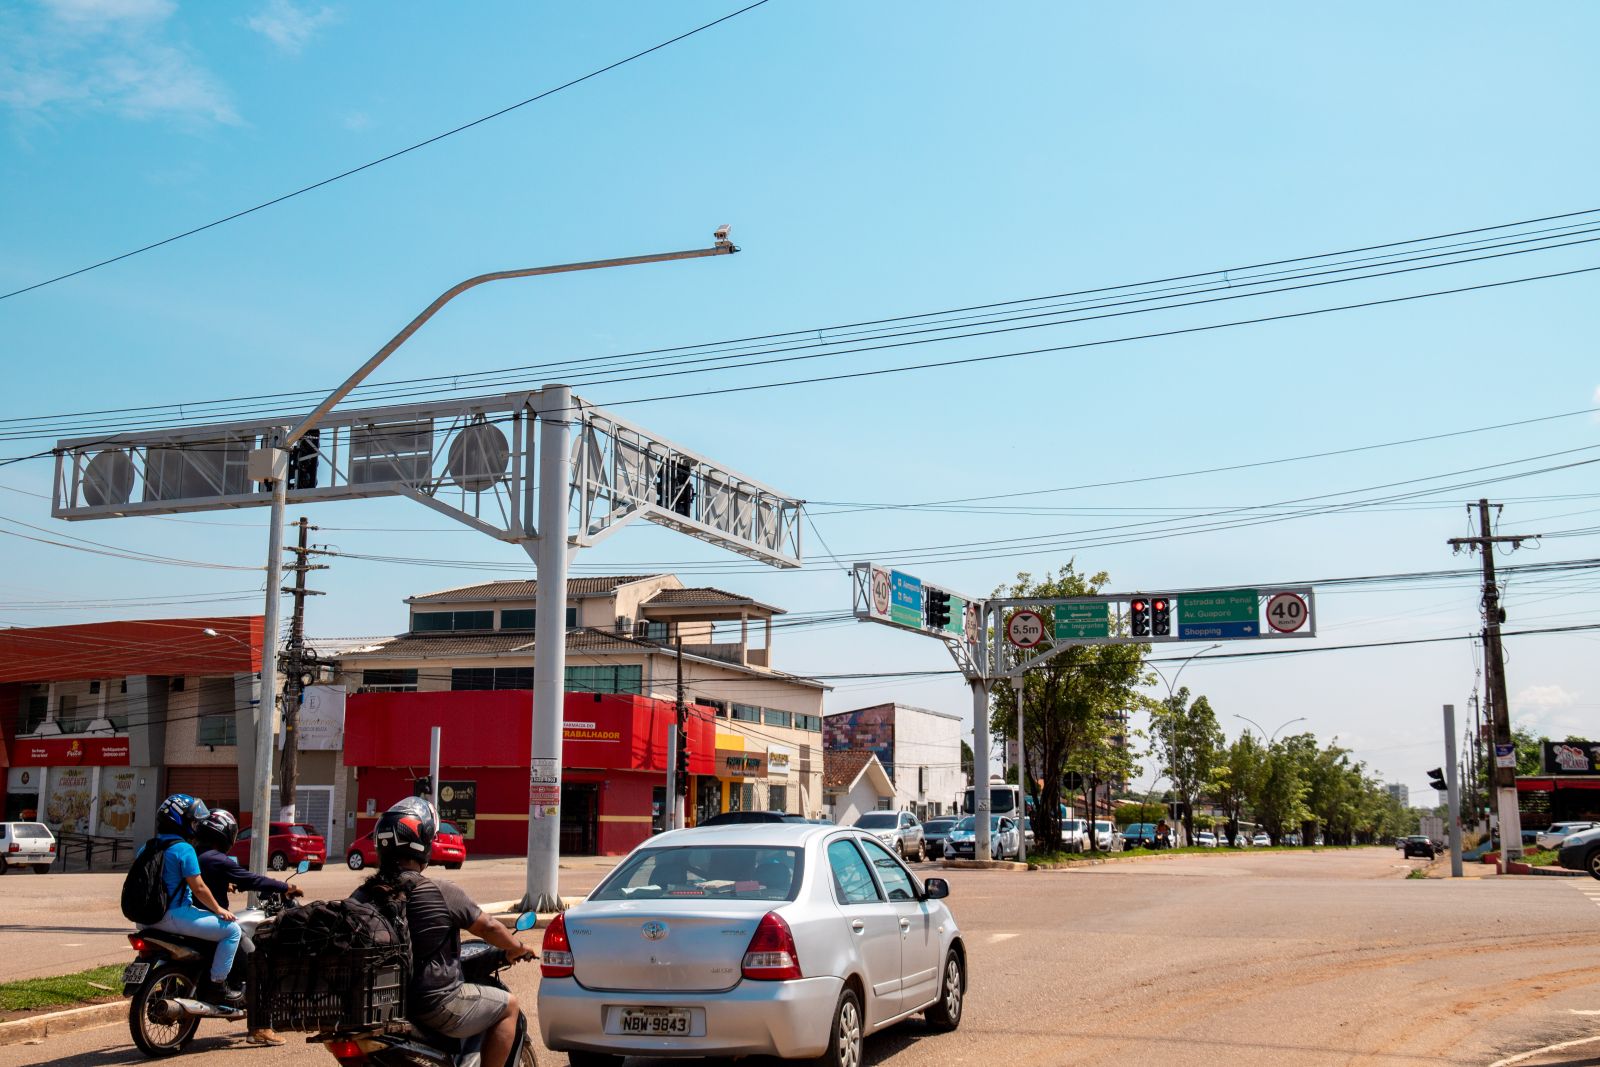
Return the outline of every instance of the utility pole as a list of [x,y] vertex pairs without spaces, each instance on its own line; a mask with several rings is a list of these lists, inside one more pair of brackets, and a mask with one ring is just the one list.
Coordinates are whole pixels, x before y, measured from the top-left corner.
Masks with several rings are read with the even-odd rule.
[[293,823],[297,818],[298,748],[298,718],[308,680],[314,680],[316,660],[305,646],[304,614],[306,598],[323,592],[306,588],[306,575],[309,570],[326,569],[326,564],[310,564],[309,557],[315,552],[307,546],[308,532],[315,529],[303,515],[296,524],[298,531],[297,545],[288,549],[297,559],[287,568],[295,573],[293,587],[281,590],[294,598],[288,642],[284,654],[284,688],[282,705],[283,739],[279,778],[280,800],[278,818]]
[[1443,708],[1444,726],[1446,746],[1446,763],[1448,838],[1451,858],[1451,878],[1463,877],[1461,849],[1460,802],[1460,790],[1457,757],[1455,722],[1455,707],[1447,703]]
[[[1481,498],[1477,503],[1479,536],[1449,539],[1448,543],[1458,552],[1463,548],[1481,552],[1483,565],[1482,607],[1485,623],[1483,634],[1489,715],[1493,735],[1491,773],[1498,807],[1501,847],[1501,874],[1505,873],[1510,860],[1520,859],[1522,852],[1520,817],[1515,782],[1515,751],[1511,728],[1500,627],[1505,620],[1495,576],[1494,553],[1496,544],[1507,543],[1517,549],[1525,540],[1538,540],[1538,535],[1496,535],[1492,533],[1489,501]],[[1506,752],[1511,760],[1511,766],[1500,766]]]
[[686,710],[682,660],[682,636],[680,631],[675,636],[676,684],[675,720],[669,727],[665,794],[662,812],[663,830],[680,829],[684,823],[678,806],[679,800],[678,792],[679,786],[678,775],[679,753],[686,740],[684,733],[686,721]]

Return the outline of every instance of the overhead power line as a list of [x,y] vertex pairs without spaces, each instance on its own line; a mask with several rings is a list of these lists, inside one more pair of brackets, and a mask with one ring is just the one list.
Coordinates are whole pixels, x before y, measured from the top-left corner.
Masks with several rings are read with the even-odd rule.
[[133,257],[237,220],[345,179],[444,140],[629,64],[728,21],[765,4],[769,0],[756,0],[751,4],[638,52],[510,105],[380,157],[255,205],[146,245],[0,295],[0,300],[9,299]]

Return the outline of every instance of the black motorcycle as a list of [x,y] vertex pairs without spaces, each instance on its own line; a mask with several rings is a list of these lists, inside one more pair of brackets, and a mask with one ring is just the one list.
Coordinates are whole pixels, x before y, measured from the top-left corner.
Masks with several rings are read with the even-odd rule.
[[[147,1057],[163,1057],[178,1054],[191,1042],[202,1019],[244,1020],[245,1008],[213,1003],[197,996],[208,976],[217,943],[147,927],[127,936],[138,957],[123,969],[123,993],[130,998],[128,1022],[133,1042]],[[243,910],[235,916],[248,937],[260,923],[296,904],[280,894],[263,894],[260,908]],[[297,876],[310,868],[304,860],[296,871]]]
[[[307,1040],[322,1044],[341,1065],[380,1067],[537,1067],[534,1045],[527,1035],[527,1017],[519,1010],[516,1037],[505,1065],[482,1064],[482,1034],[461,1040],[435,1034],[416,1024],[402,1022],[358,1032],[316,1034]],[[509,963],[504,951],[479,940],[461,945],[460,962],[465,982],[506,988],[497,975]],[[537,917],[529,911],[517,921],[518,932],[533,928]]]

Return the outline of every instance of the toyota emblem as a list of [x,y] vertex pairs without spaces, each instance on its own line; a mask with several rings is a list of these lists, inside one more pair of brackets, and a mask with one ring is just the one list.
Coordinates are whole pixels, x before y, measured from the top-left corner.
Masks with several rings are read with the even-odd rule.
[[652,941],[660,941],[667,937],[669,931],[667,925],[663,922],[655,920],[645,922],[642,926],[642,934],[645,939]]

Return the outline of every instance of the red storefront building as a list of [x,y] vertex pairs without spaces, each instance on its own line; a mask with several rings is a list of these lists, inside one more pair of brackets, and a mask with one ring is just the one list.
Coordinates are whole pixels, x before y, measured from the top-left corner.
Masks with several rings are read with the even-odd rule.
[[[344,762],[356,771],[356,835],[371,831],[379,814],[398,799],[414,794],[416,780],[428,774],[431,729],[441,727],[440,809],[442,817],[460,825],[474,854],[525,854],[527,843],[532,696],[521,690],[488,690],[399,693],[360,693],[349,696],[346,712]],[[672,702],[630,695],[567,693],[564,704],[563,765],[560,804],[562,854],[623,855],[662,827],[669,726],[677,716]],[[687,727],[690,777],[715,774],[715,728],[707,716],[690,714]]]

